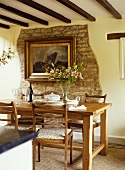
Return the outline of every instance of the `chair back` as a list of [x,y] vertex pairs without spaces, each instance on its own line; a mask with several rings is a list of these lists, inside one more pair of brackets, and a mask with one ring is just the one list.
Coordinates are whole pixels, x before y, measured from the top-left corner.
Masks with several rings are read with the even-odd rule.
[[90,95],[86,93],[85,96],[85,102],[96,102],[105,103],[106,101],[107,94],[103,95]]
[[[58,126],[62,126],[62,123],[64,127],[64,124],[67,129],[67,121],[68,117],[67,110],[67,105],[61,105],[61,106],[59,105],[55,106],[54,104],[54,106],[50,104],[50,105],[48,104],[44,105],[36,103],[33,103],[32,106],[33,122],[33,126],[35,129],[33,130],[36,130],[36,125],[55,126],[53,127]],[[45,119],[46,121],[42,122],[38,122],[36,121],[38,118],[42,118],[41,117]],[[62,118],[64,119],[63,123],[62,121],[56,121],[55,120],[56,118],[59,119],[63,120],[62,119]],[[51,120],[55,119],[53,120],[55,121],[51,121],[50,120],[51,117]],[[47,120],[48,118],[49,120],[48,122]]]
[[[62,128],[66,129],[64,131],[65,139],[64,144],[65,142],[65,147],[68,147],[68,138],[67,134],[68,122],[67,105],[61,105],[63,106],[56,105],[58,106],[46,105],[32,104],[33,121],[33,131],[37,131],[36,130],[37,125],[44,125],[44,128],[58,128],[58,129]],[[44,122],[42,123],[43,122],[39,122],[35,121],[40,117],[44,117]],[[54,121],[50,121],[50,117],[51,119],[51,120],[53,119]],[[56,120],[57,117],[57,122]],[[48,118],[48,122],[47,120]],[[60,118],[60,122],[59,120]],[[62,121],[63,120],[65,121]]]
[[[4,121],[5,122],[6,120],[7,124],[11,123],[10,124],[15,126],[15,129],[18,129],[18,121],[17,112],[14,102],[7,103],[3,102],[0,102],[0,121]],[[3,115],[5,116],[2,116]]]
[[49,91],[45,91],[43,92],[38,94],[34,94],[34,96],[37,96],[35,97],[40,96],[42,98],[44,98],[44,96],[52,93],[56,94],[60,94],[56,91],[52,90],[47,90]]

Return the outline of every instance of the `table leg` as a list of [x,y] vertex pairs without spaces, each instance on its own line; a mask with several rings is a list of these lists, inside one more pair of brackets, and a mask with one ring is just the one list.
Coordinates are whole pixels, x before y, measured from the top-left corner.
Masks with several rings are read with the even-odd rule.
[[104,147],[100,153],[102,155],[107,155],[108,153],[108,134],[107,136],[108,132],[107,134],[108,128],[108,119],[107,110],[105,110],[101,115],[101,129],[100,134],[101,132],[100,137],[100,143],[102,144],[103,143],[105,147]]
[[84,116],[83,119],[83,170],[92,170],[92,134],[93,120],[93,116]]

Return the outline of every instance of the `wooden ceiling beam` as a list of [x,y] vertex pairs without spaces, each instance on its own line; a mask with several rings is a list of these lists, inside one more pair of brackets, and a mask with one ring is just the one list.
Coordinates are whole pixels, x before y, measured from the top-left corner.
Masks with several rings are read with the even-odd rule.
[[95,17],[94,17],[79,7],[70,1],[68,0],[56,0],[67,7],[71,9],[77,13],[91,21],[96,21]]
[[25,1],[27,0],[16,0],[18,1],[35,9],[39,10],[39,11],[49,15],[62,21],[66,23],[71,23],[71,20],[70,20],[62,15],[61,15],[58,13],[48,8],[47,8],[44,6],[31,0]]
[[121,32],[123,33],[115,33],[107,34],[107,40],[119,39],[123,37],[125,37],[125,32]]
[[7,29],[10,29],[10,26],[0,23],[0,27]]
[[106,0],[95,0],[102,6],[110,13],[117,19],[122,19],[122,17],[120,13]]
[[34,16],[21,11],[9,6],[5,5],[1,3],[0,4],[0,8],[1,8],[8,11],[17,15],[28,19],[33,21],[44,25],[48,25],[48,22],[39,18],[35,17]]
[[28,24],[14,19],[1,15],[0,16],[1,19],[12,23],[26,27],[30,26]]

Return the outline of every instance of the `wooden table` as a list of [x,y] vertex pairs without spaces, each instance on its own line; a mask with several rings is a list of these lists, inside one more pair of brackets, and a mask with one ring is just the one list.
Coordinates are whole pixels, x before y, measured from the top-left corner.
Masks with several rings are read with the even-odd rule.
[[[108,137],[107,133],[108,127],[108,114],[107,110],[111,105],[111,103],[80,103],[80,105],[83,104],[87,107],[87,110],[85,111],[76,110],[74,111],[68,111],[68,118],[70,119],[79,120],[83,120],[83,145],[82,149],[83,157],[83,170],[92,170],[92,159],[99,153],[102,155],[107,155],[108,153]],[[93,117],[98,116],[96,115],[100,115],[101,121],[100,140],[100,144],[96,149],[92,150],[92,135],[93,121]],[[18,104],[16,105],[17,109],[19,115],[31,115],[31,107],[32,103],[26,104],[25,104],[21,101],[17,101],[21,104]]]

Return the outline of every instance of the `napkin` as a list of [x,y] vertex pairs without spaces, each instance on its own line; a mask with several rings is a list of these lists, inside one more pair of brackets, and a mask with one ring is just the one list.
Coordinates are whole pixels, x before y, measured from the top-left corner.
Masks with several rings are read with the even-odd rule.
[[74,106],[70,106],[69,109],[70,110],[88,110],[86,109],[88,108],[83,105],[75,107]]

